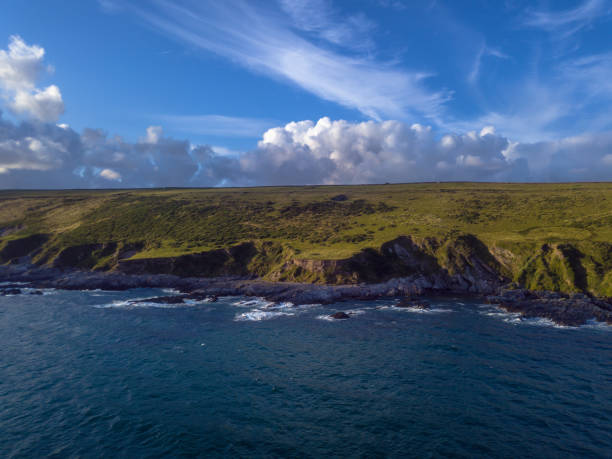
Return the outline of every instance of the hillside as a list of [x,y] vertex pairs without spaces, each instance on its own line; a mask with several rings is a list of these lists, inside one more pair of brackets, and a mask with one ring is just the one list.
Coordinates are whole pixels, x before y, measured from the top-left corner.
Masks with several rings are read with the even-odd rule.
[[73,191],[0,191],[0,263],[30,262],[60,267],[137,272],[171,273],[184,276],[255,275],[266,279],[332,283],[372,282],[419,272],[432,278],[462,276],[457,282],[472,282],[483,275],[491,280],[514,281],[528,288],[592,293],[599,296],[612,296],[612,183],[532,184],[467,183],[429,183],[355,186],[272,187],[235,189],[176,189]]

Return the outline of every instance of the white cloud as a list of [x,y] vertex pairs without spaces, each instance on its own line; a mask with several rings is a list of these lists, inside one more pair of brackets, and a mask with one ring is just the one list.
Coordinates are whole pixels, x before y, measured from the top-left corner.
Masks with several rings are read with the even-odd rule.
[[29,116],[41,121],[48,122],[55,121],[64,111],[64,105],[59,87],[51,85],[43,89],[36,88],[36,82],[45,69],[43,62],[45,53],[44,49],[36,45],[28,45],[18,36],[11,36],[7,50],[0,50],[0,94],[7,102],[8,107],[17,114]]
[[[15,172],[19,174],[25,171],[36,171],[48,173],[70,167],[78,162],[81,152],[77,135],[73,132],[67,131],[53,125],[33,125],[25,122],[18,126],[4,121],[0,117],[0,173],[4,174],[0,180],[0,184],[7,187],[3,182],[9,180],[5,175]],[[44,187],[47,180],[43,180],[38,183],[31,183],[36,187]]]
[[118,181],[120,182],[122,180],[121,175],[117,172],[111,169],[106,168],[101,171],[99,175],[104,178],[108,180],[114,181]]
[[0,50],[0,81],[3,87],[14,90],[33,89],[36,81],[43,70],[43,66],[42,61],[45,53],[44,49],[36,45],[29,46],[18,36],[15,35],[10,37],[8,50]]
[[375,24],[362,14],[356,14],[343,17],[335,11],[330,0],[280,0],[279,2],[282,8],[291,18],[295,28],[313,35],[336,45],[358,50],[367,50],[373,48],[374,44],[368,33],[375,28]]
[[256,150],[242,155],[241,164],[244,174],[256,183],[284,184],[333,183],[370,183],[434,180],[470,180],[502,178],[512,176],[513,164],[505,159],[501,152],[508,146],[507,140],[495,135],[490,128],[485,128],[481,136],[471,133],[461,135],[449,134],[438,140],[430,127],[417,124],[410,125],[397,121],[351,123],[343,120],[333,121],[328,118],[322,118],[316,124],[311,121],[292,122],[283,127],[272,128],[265,133]]
[[203,2],[189,1],[179,3],[162,0],[156,3],[158,9],[143,10],[135,3],[132,9],[153,26],[181,40],[229,59],[237,64],[282,80],[288,81],[320,97],[360,111],[373,118],[392,117],[404,118],[410,114],[435,118],[450,95],[442,91],[433,91],[426,88],[424,81],[430,74],[426,71],[411,71],[401,70],[383,62],[374,61],[367,57],[341,54],[320,44],[316,44],[297,34],[286,20],[275,11],[265,10],[266,5],[236,0],[220,2],[210,1]]
[[30,115],[41,121],[50,122],[56,121],[64,111],[64,106],[61,94],[59,88],[53,84],[42,90],[35,89],[32,91],[17,91],[12,102],[9,103],[9,107],[16,113]]
[[429,126],[392,121],[379,122],[371,121],[357,123],[323,118],[316,122],[304,120],[268,129],[253,151],[238,152],[165,137],[161,129],[148,130],[156,142],[129,142],[117,136],[109,136],[101,130],[87,129],[80,135],[68,127],[62,128],[53,124],[21,122],[18,126],[0,118],[0,188],[130,187],[337,184],[463,180],[502,181],[548,181],[609,180],[612,176],[612,133],[590,134],[534,143],[512,142],[489,126],[459,134],[451,132],[441,136]]
[[579,5],[572,9],[557,11],[531,11],[525,20],[525,25],[533,27],[540,28],[549,32],[553,32],[563,37],[567,37],[579,31],[588,26],[597,19],[605,15],[610,13],[610,8],[606,4],[606,0],[585,0]]
[[497,49],[486,46],[487,45],[483,43],[476,54],[472,68],[468,76],[468,82],[475,83],[478,79],[480,74],[482,62],[483,58],[487,56],[491,56],[495,57],[499,59],[507,59],[510,57],[501,51]]
[[163,133],[163,130],[161,126],[149,126],[147,129],[147,134],[145,138],[143,140],[144,143],[157,144],[159,140]]
[[493,126],[486,126],[482,128],[479,135],[481,136],[479,137],[483,137],[486,135],[494,135],[495,133],[495,127]]

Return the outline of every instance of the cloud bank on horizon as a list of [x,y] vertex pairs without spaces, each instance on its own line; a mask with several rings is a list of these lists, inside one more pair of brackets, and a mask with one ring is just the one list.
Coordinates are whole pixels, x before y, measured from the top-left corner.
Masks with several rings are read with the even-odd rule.
[[[300,88],[312,96],[360,113],[363,120],[351,121],[322,117],[270,125],[274,112],[264,118],[217,115],[159,115],[156,125],[149,126],[136,141],[109,134],[102,128],[85,128],[78,132],[61,121],[66,107],[58,85],[42,83],[54,75],[43,47],[14,34],[0,54],[0,188],[72,188],[345,184],[423,181],[603,181],[612,180],[612,79],[612,51],[600,46],[597,52],[578,52],[585,33],[610,20],[611,7],[604,0],[586,0],[555,11],[523,7],[514,26],[522,32],[533,28],[547,35],[557,56],[547,76],[534,71],[510,81],[499,80],[504,89],[499,107],[460,117],[451,107],[458,96],[449,82],[435,86],[436,72],[423,68],[402,66],[395,60],[382,58],[373,33],[381,26],[368,16],[358,12],[343,16],[341,8],[325,0],[279,0],[276,8],[239,1],[209,2],[155,0],[145,10],[141,3],[116,3],[106,0],[101,5],[113,14],[126,14],[181,43],[232,62],[239,70]],[[490,65],[510,65],[516,56],[473,33],[474,54],[462,81],[475,95],[475,100],[485,97],[478,82],[494,76],[489,70]],[[165,125],[175,126],[175,133],[251,137],[262,133],[250,149],[237,150],[165,135]],[[384,2],[396,8],[408,8],[407,4]]]

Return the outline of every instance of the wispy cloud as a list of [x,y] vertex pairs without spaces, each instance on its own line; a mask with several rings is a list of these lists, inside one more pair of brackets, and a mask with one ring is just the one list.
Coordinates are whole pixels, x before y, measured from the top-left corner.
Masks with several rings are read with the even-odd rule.
[[507,59],[510,57],[498,49],[492,48],[483,43],[476,54],[472,68],[472,69],[468,75],[468,82],[475,83],[478,79],[480,72],[483,57],[490,56],[495,57],[501,59]]
[[612,53],[605,53],[603,54],[591,55],[585,56],[564,62],[560,67],[563,77],[567,82],[582,90],[583,96],[590,99],[603,97],[612,99]]
[[163,115],[154,117],[157,120],[161,120],[165,126],[175,131],[196,135],[206,135],[228,137],[258,137],[271,126],[277,124],[275,120],[226,116],[220,115],[209,114],[207,115]]
[[568,37],[581,30],[589,26],[598,18],[611,12],[610,4],[605,0],[586,0],[573,9],[557,11],[531,11],[527,16],[524,23],[528,26],[533,27],[540,28],[547,31],[556,33],[563,37]]
[[[145,9],[135,2],[132,9],[153,27],[183,41],[231,60],[237,64],[278,79],[290,82],[324,99],[355,109],[375,119],[386,117],[406,118],[412,116],[435,118],[441,112],[443,104],[449,99],[449,92],[429,90],[424,81],[431,75],[426,71],[409,71],[359,55],[342,53],[309,40],[295,32],[293,24],[282,11],[269,8],[269,4],[260,4],[234,0],[220,2],[212,1],[193,1],[171,2],[164,0],[158,0]],[[318,30],[331,30],[327,24],[324,28],[318,23]]]
[[330,0],[279,0],[279,4],[292,20],[293,24],[297,29],[310,33],[331,43],[351,49],[369,51],[375,45],[368,34],[377,26],[363,14],[355,14],[343,17],[335,10]]
[[[494,125],[503,134],[516,141],[533,142],[556,139],[588,132],[600,132],[612,129],[612,114],[609,109],[612,99],[612,52],[553,60],[537,60],[532,70],[524,73],[521,79],[498,82],[495,95],[497,103],[473,119],[453,119],[449,116],[439,123],[441,127],[459,132],[476,129],[484,125]],[[470,75],[470,81],[477,85],[478,67],[476,64]]]

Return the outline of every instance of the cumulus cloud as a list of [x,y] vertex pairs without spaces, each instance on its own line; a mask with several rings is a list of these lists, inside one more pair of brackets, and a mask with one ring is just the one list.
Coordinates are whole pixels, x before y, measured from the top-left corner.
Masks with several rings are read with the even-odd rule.
[[510,179],[514,172],[514,161],[510,161],[502,154],[509,144],[505,138],[495,135],[491,128],[485,128],[480,133],[450,134],[438,139],[430,127],[415,124],[411,125],[397,121],[351,123],[343,120],[333,121],[328,118],[322,118],[317,122],[303,121],[268,130],[259,143],[257,150],[244,154],[240,159],[243,172],[257,183],[287,184],[292,183],[371,183],[440,180],[457,180]]
[[0,94],[5,100],[9,108],[17,114],[27,116],[45,122],[55,122],[64,111],[64,105],[59,87],[51,85],[43,89],[36,88],[36,83],[46,68],[43,61],[45,53],[44,49],[39,46],[26,44],[20,36],[11,36],[7,50],[0,50]]
[[352,122],[322,118],[317,122],[306,120],[268,129],[253,150],[228,154],[217,147],[198,145],[165,136],[160,126],[151,126],[139,141],[131,142],[98,129],[86,129],[79,134],[67,126],[27,121],[15,124],[0,118],[0,188],[37,188],[156,187],[386,183],[422,181],[546,181],[609,180],[612,176],[612,132],[577,136],[551,141],[528,143],[515,142],[497,133],[493,126],[486,126],[477,131],[440,134],[428,126],[392,121]]
[[14,96],[14,100],[9,105],[15,113],[23,115],[28,115],[32,116],[36,119],[43,121],[52,121],[57,120],[64,111],[64,106],[59,88],[53,84],[43,90],[35,89],[31,91],[17,91]]

